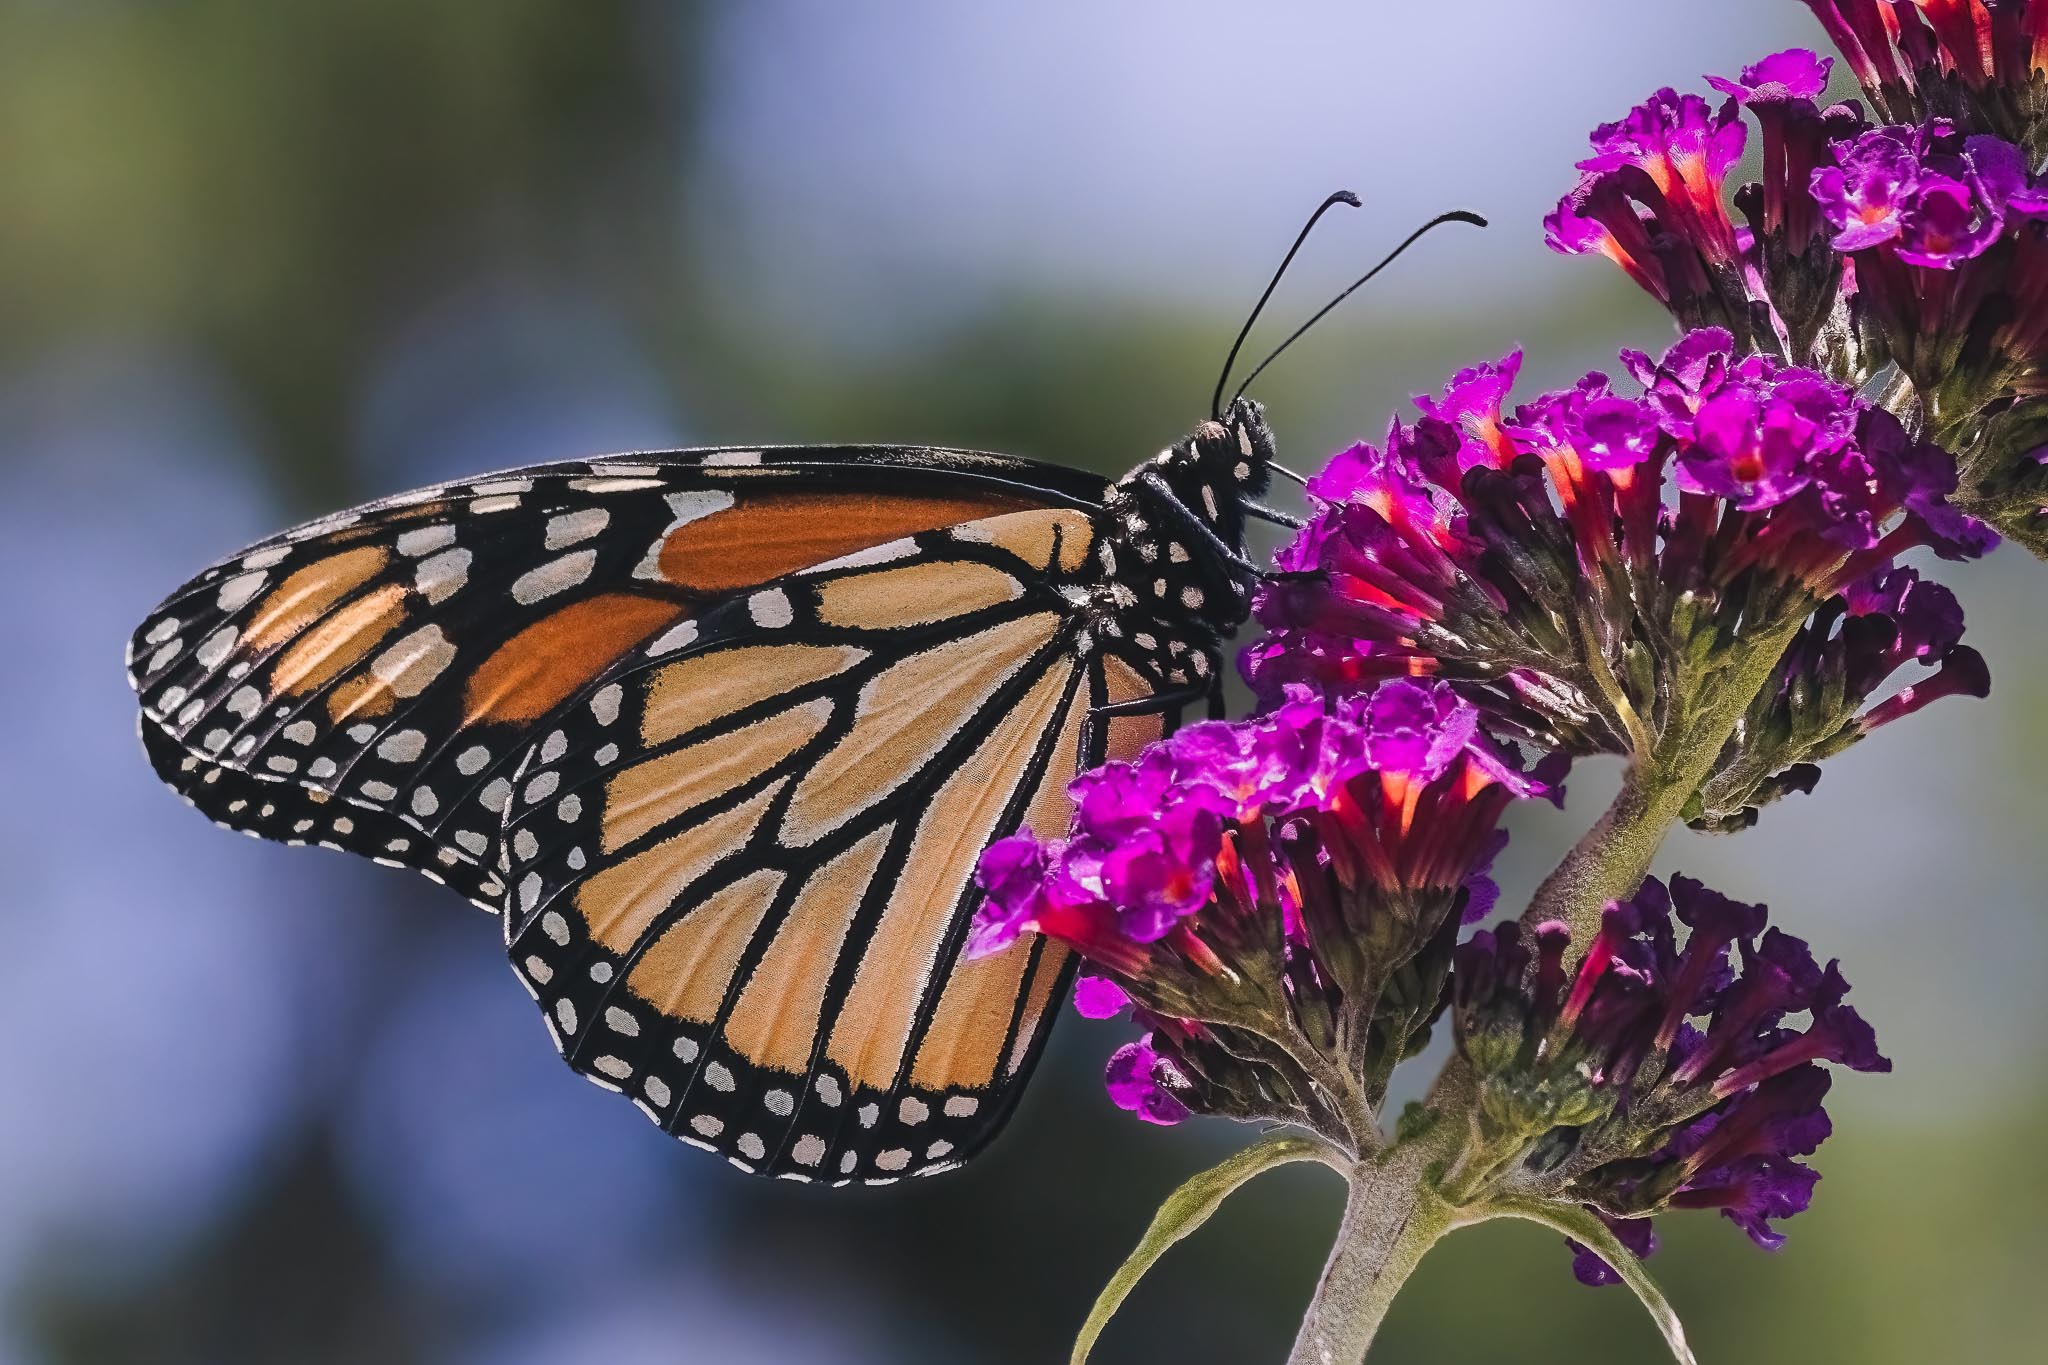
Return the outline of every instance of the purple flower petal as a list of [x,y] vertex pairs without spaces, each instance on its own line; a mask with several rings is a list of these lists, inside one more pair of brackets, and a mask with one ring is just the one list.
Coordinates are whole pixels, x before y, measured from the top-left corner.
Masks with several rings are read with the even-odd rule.
[[1186,1103],[1168,1090],[1166,1084],[1180,1079],[1178,1071],[1169,1060],[1153,1049],[1151,1034],[1136,1042],[1124,1045],[1113,1054],[1105,1069],[1105,1084],[1112,1101],[1121,1109],[1134,1114],[1143,1121],[1162,1126],[1171,1126],[1189,1117],[1191,1112]]
[[1095,975],[1081,975],[1076,982],[1073,1000],[1075,1011],[1086,1018],[1099,1020],[1113,1018],[1131,1003],[1130,998],[1120,985],[1109,978]]

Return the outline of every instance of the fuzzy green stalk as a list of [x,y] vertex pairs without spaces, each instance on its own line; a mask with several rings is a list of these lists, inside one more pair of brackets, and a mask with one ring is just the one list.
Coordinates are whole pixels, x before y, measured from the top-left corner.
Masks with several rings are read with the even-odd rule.
[[1427,1163],[1436,1156],[1424,1143],[1396,1149],[1383,1160],[1361,1162],[1349,1175],[1350,1189],[1337,1237],[1288,1359],[1289,1365],[1360,1365],[1394,1298],[1429,1248],[1457,1224],[1457,1211],[1437,1197],[1425,1175]]
[[1634,755],[1613,803],[1537,889],[1521,919],[1525,926],[1559,920],[1568,926],[1575,952],[1591,941],[1607,903],[1632,896],[1648,874],[1665,837],[1711,772],[1747,709],[1768,679],[1805,618],[1803,612],[1747,643],[1733,662],[1704,680],[1692,713],[1650,752]]

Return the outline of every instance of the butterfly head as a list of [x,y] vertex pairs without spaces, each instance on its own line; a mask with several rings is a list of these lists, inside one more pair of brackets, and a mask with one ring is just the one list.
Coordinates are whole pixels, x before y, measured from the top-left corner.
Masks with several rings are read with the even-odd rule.
[[1144,490],[1142,501],[1155,502],[1162,497],[1172,497],[1183,511],[1180,518],[1193,517],[1236,555],[1243,552],[1247,504],[1261,497],[1271,479],[1275,443],[1260,403],[1240,397],[1220,417],[1201,423],[1181,441],[1163,451],[1122,481],[1126,491]]

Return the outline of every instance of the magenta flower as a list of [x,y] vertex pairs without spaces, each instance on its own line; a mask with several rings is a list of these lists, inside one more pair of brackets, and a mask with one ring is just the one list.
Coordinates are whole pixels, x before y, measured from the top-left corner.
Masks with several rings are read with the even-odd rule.
[[1667,87],[1618,121],[1598,128],[1592,133],[1593,156],[1577,164],[1580,170],[1594,176],[1624,175],[1630,192],[1661,218],[1668,229],[1687,237],[1709,262],[1731,264],[1736,256],[1733,224],[1727,216],[1723,196],[1724,177],[1745,149],[1746,131],[1731,107],[1716,111],[1698,96],[1680,95]]
[[1761,235],[1780,237],[1802,247],[1813,235],[1813,216],[1807,189],[1814,169],[1827,158],[1827,137],[1847,135],[1847,124],[1861,121],[1853,109],[1823,112],[1817,102],[1825,89],[1832,61],[1805,49],[1792,49],[1769,56],[1742,70],[1739,81],[1708,75],[1707,83],[1739,104],[1758,121],[1763,142],[1762,214],[1750,216],[1750,226]]
[[1987,251],[2004,230],[2008,206],[2016,193],[2027,190],[2027,177],[2017,149],[1995,137],[1960,137],[1945,124],[1915,128],[1883,128],[1866,132],[1838,148],[1838,165],[1817,169],[1812,176],[1812,194],[1835,231],[1833,246],[1844,252],[1862,252],[1889,245],[1903,264],[1931,269],[1950,269]]
[[1813,196],[1837,231],[1832,244],[1841,250],[1854,251],[1897,240],[1903,235],[1908,212],[1916,206],[1920,170],[1911,143],[1894,130],[1880,128],[1847,144],[1836,165],[1815,170],[1812,181]]
[[1546,239],[1553,249],[1566,254],[1604,254],[1688,325],[1716,324],[1747,329],[1748,315],[1742,240],[1726,209],[1724,190],[1725,175],[1742,153],[1746,132],[1733,101],[1716,112],[1701,98],[1665,89],[1615,123],[1601,126],[1591,135],[1594,155],[1577,164],[1582,178],[1545,221]]
[[[1261,1046],[1230,1023],[1252,1007],[1245,994],[1284,986],[1264,1007],[1292,1012],[1332,1008],[1331,993],[1376,999],[1388,973],[1428,951],[1439,974],[1462,916],[1489,908],[1498,892],[1486,873],[1504,841],[1496,825],[1510,799],[1558,793],[1479,733],[1478,712],[1443,683],[1400,680],[1333,705],[1300,688],[1262,718],[1191,726],[1127,763],[1106,764],[1074,782],[1077,810],[1063,838],[1020,836],[990,846],[980,872],[987,899],[969,935],[968,955],[983,956],[1032,931],[1066,942],[1099,968],[1077,988],[1076,1008],[1088,1017],[1110,1017],[1128,1006],[1152,1036],[1112,1062],[1111,1085],[1120,1105],[1157,1123],[1187,1111],[1298,1118],[1317,1116],[1327,1099],[1307,1089],[1283,1098],[1243,1065]],[[1436,993],[1424,989],[1405,1005],[1428,1013]],[[1403,1014],[1400,1035],[1425,1021]]]
[[1815,170],[1812,187],[1839,250],[1851,255],[1856,286],[1851,315],[1882,339],[1885,349],[1922,394],[1940,394],[1945,426],[1960,429],[1976,411],[2004,397],[2012,384],[2048,361],[2048,191],[2033,180],[2021,149],[1996,136],[1967,134],[1940,120],[1918,126],[1876,129],[1837,145],[1841,165]]
[[1872,102],[1894,121],[1907,122],[1933,115],[1959,119],[2013,141],[2026,142],[2039,132],[2043,112],[2038,101],[2023,97],[2033,82],[2048,71],[2048,0],[1803,0],[1844,55]]
[[1499,468],[1513,455],[1513,446],[1501,429],[1503,402],[1512,390],[1521,367],[1522,353],[1515,349],[1498,362],[1484,364],[1457,372],[1450,380],[1441,397],[1416,396],[1415,405],[1429,418],[1446,424],[1457,432],[1457,464],[1460,471],[1479,466]]
[[[1731,743],[1724,765],[1703,787],[1697,825],[1731,831],[1755,823],[1760,807],[1789,794],[1810,792],[1820,776],[1819,762],[1861,740],[1872,731],[1948,695],[1986,696],[1991,681],[1981,655],[1961,642],[1964,614],[1953,594],[1907,567],[1888,567],[1854,583],[1815,612],[1786,649],[1771,678],[1749,708],[1738,743]],[[1886,696],[1886,685],[1909,664],[1930,670]]]
[[[1342,457],[1342,475],[1316,481],[1327,504],[1278,558],[1284,574],[1260,588],[1254,612],[1269,633],[1241,657],[1246,675],[1272,702],[1296,682],[1341,692],[1366,690],[1391,677],[1441,676],[1482,708],[1496,728],[1578,752],[1629,752],[1635,736],[1611,689],[1589,671],[1584,651],[1605,640],[1611,678],[1627,678],[1626,641],[1658,626],[1653,591],[1693,592],[1708,620],[1720,600],[1754,628],[1754,594],[1794,590],[1784,609],[1800,615],[1919,544],[1958,557],[1981,553],[1997,539],[1949,503],[1957,473],[1938,447],[1908,439],[1894,419],[1818,373],[1736,353],[1731,334],[1709,328],[1683,337],[1659,360],[1623,353],[1643,395],[1617,394],[1600,374],[1522,405],[1487,438],[1484,464],[1467,459],[1475,443],[1439,416],[1451,401],[1428,401],[1414,426],[1396,425],[1384,451],[1356,446]],[[1647,678],[1633,714],[1655,714],[1661,693]],[[1640,657],[1670,657],[1687,646],[1645,640]],[[1600,622],[1587,638],[1558,633],[1558,621]],[[1469,393],[1473,372],[1465,372],[1452,393]],[[1489,388],[1487,409],[1507,401]]]
[[1695,417],[1694,440],[1677,462],[1679,488],[1728,499],[1739,511],[1762,511],[1784,502],[1811,485],[1817,428],[1791,404],[1769,402],[1753,391],[1731,389],[1706,400]]

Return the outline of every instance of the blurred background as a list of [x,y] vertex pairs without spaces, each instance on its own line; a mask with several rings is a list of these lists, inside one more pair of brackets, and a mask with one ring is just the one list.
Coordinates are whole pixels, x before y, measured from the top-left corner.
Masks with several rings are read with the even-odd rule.
[[[1368,206],[1329,222],[1277,299],[1272,338],[1432,212],[1467,206],[1496,223],[1434,236],[1261,382],[1285,451],[1312,465],[1460,366],[1526,343],[1531,390],[1666,335],[1661,316],[1611,269],[1546,253],[1539,228],[1589,130],[1665,82],[1684,85],[1819,33],[1794,1],[1388,4],[1087,3],[875,5],[213,0],[0,0],[0,707],[11,723],[0,753],[0,1364],[1053,1361],[1165,1192],[1244,1137],[1207,1123],[1147,1130],[1110,1108],[1097,1078],[1122,1026],[1067,1021],[1006,1139],[961,1175],[883,1191],[757,1183],[680,1148],[558,1063],[485,918],[413,875],[228,837],[156,787],[137,748],[120,655],[129,626],[196,567],[279,526],[357,500],[458,474],[577,454],[692,443],[886,439],[997,449],[1117,472],[1198,420],[1229,337],[1303,215],[1331,188],[1355,187]],[[1774,1258],[1708,1215],[1670,1218],[1656,1267],[1709,1362],[2036,1360],[2048,1330],[2043,1142],[2048,960],[2048,636],[2041,567],[2012,552],[1940,575],[1961,591],[1998,682],[1988,703],[1946,703],[1830,764],[1824,784],[1737,840],[1674,839],[1664,860],[1774,910],[1843,960],[1899,1069],[1838,1084],[1818,1203]],[[1099,1348],[1103,1362],[1280,1360],[1334,1228],[1338,1188],[1298,1167],[1254,1184],[1140,1288]],[[1373,1362],[1655,1360],[1655,1337],[1625,1292],[1576,1287],[1557,1237],[1501,1223],[1451,1238],[1398,1303]],[[1568,813],[1522,812],[1507,880],[1524,892],[1605,800],[1614,774],[1583,764]]]

